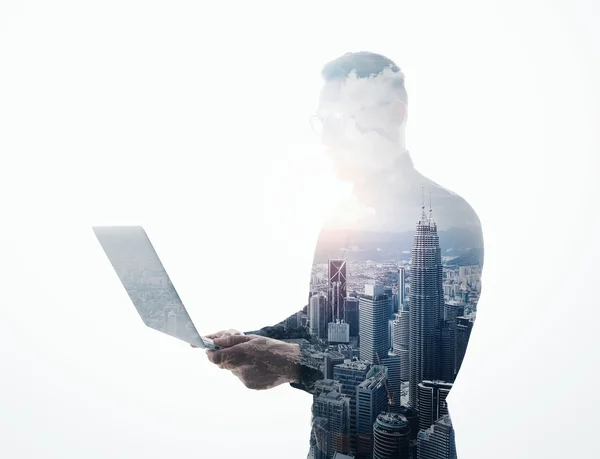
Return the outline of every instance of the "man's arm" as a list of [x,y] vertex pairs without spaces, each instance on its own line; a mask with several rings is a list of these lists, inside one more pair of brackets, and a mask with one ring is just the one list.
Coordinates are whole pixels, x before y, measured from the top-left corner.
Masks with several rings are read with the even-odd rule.
[[[313,352],[309,344],[295,344],[295,359],[299,364],[298,371],[291,379],[290,383],[291,387],[299,389],[312,394],[314,390],[315,383],[320,380],[324,379],[324,373],[323,362],[312,356]],[[247,332],[244,334],[252,334],[278,340],[305,339],[310,342],[311,337],[306,326],[304,327],[299,324],[295,327],[286,327],[286,322],[294,322],[300,319],[301,314],[307,312],[308,305],[273,326],[266,326],[258,330]],[[321,230],[315,250],[311,271],[315,264],[323,238]]]

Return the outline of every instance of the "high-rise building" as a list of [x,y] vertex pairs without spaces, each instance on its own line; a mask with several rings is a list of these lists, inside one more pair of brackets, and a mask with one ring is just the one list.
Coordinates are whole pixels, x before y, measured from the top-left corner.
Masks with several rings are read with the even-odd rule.
[[390,412],[398,412],[401,405],[401,386],[402,382],[401,377],[401,357],[389,353],[386,357],[381,356],[381,364],[387,368],[387,383],[388,389],[393,399],[393,405],[388,408]]
[[335,366],[342,363],[346,360],[346,356],[340,352],[332,351],[326,351],[324,358],[324,371],[325,369],[324,377],[327,379],[333,379],[333,370]]
[[299,312],[294,314],[285,319],[284,324],[285,328],[289,330],[294,329],[300,328],[302,325],[302,313],[301,311]]
[[441,347],[440,351],[441,363],[440,372],[439,376],[441,380],[452,383],[455,381],[456,373],[456,327],[457,323],[456,320],[446,320],[442,322],[441,335]]
[[417,446],[417,451],[418,459],[456,459],[455,437],[453,428],[449,416],[447,415],[435,422],[432,426],[425,430],[421,430],[418,435]]
[[410,428],[410,445],[411,459],[417,459],[417,440],[418,434],[420,430],[419,423],[419,419],[418,412],[413,408],[406,406],[401,406],[398,412],[402,415],[408,420]]
[[359,324],[360,356],[361,360],[369,362],[373,364],[377,363],[377,355],[381,357],[387,355],[388,351],[388,311],[389,306],[388,297],[384,295],[382,286],[374,284],[367,284],[365,287],[365,292],[359,300]]
[[349,324],[342,322],[328,323],[328,344],[348,344],[350,341]]
[[410,459],[410,429],[409,422],[405,417],[398,413],[391,413],[386,412],[379,414],[373,427],[374,433],[373,459]]
[[410,405],[418,409],[417,386],[421,381],[439,379],[440,368],[441,320],[443,312],[444,300],[442,280],[442,271],[441,254],[436,224],[432,216],[431,209],[427,217],[423,206],[421,218],[416,227],[414,238],[410,275],[410,307],[409,384],[409,395]]
[[357,337],[359,334],[359,298],[348,297],[344,299],[344,320],[350,327],[350,337]]
[[344,318],[344,300],[346,297],[346,259],[330,259],[328,262],[328,301],[330,309],[330,314],[328,318],[328,322],[335,322],[336,320]]
[[410,327],[408,306],[404,305],[396,315],[393,324],[393,346],[392,350],[393,354],[398,355],[401,359],[401,375],[402,381],[409,381],[409,335]]
[[385,367],[376,365],[371,368],[365,381],[358,385],[356,392],[357,454],[358,458],[371,459],[373,450],[373,426],[376,419],[379,414],[387,410],[387,393],[386,389],[387,377],[387,368]]
[[348,361],[334,366],[333,373],[333,379],[340,382],[342,386],[341,390],[343,394],[350,398],[350,447],[351,451],[356,452],[356,387],[365,380],[371,367],[370,363],[358,361]]
[[406,275],[405,268],[402,266],[398,268],[398,303],[399,307],[405,304],[406,300],[405,296],[406,290]]
[[456,374],[459,371],[463,361],[470,336],[474,324],[475,316],[464,316],[457,318],[456,333]]
[[350,447],[349,443],[350,427],[350,398],[335,390],[330,392],[320,394],[313,399],[313,415],[316,419],[320,417],[327,419],[327,431],[325,434],[327,437],[327,458],[332,457],[335,451],[344,452],[348,452]]
[[418,406],[420,428],[421,430],[429,428],[432,424],[445,415],[449,414],[446,399],[452,387],[451,383],[440,381],[424,381],[418,384],[418,392],[419,408]]
[[329,454],[331,447],[330,443],[331,437],[329,433],[329,423],[326,417],[319,416],[313,418],[313,435],[315,436],[313,444],[314,444],[314,455],[315,459],[328,459],[331,457]]
[[313,399],[324,393],[326,394],[332,392],[336,392],[336,391],[341,393],[341,383],[330,378],[326,378],[321,380],[316,381],[313,392]]
[[327,330],[328,332],[327,323],[328,325],[327,318],[328,314],[326,297],[321,294],[315,294],[310,299],[308,311],[309,330],[312,335],[322,339],[327,339]]
[[384,295],[388,297],[389,310],[388,315],[388,320],[392,318],[394,313],[393,293],[393,289],[389,287],[384,287],[383,292]]

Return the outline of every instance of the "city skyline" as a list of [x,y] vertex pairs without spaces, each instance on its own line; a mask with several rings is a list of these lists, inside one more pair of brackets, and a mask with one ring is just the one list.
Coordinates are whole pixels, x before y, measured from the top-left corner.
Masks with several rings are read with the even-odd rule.
[[[337,457],[364,459],[456,459],[453,430],[446,399],[463,360],[476,313],[481,287],[482,253],[475,257],[466,257],[464,247],[450,248],[443,256],[433,209],[421,206],[421,215],[414,232],[410,255],[373,260],[340,256],[331,248],[325,251],[337,255],[324,260],[322,254],[316,253],[311,276],[308,306],[298,314],[265,332],[267,336],[281,326],[285,329],[282,339],[302,344],[308,365],[323,372],[319,391],[313,390],[313,431],[311,435],[309,459],[333,459]],[[350,251],[342,250],[342,254],[366,253],[355,242]],[[341,270],[342,266],[345,298],[339,302]],[[340,339],[339,325],[344,325],[352,332]],[[339,304],[344,306],[345,314],[336,314]],[[331,318],[336,321],[325,328],[323,323]],[[338,239],[348,238],[345,232]],[[326,400],[330,409],[323,409]],[[350,441],[340,442],[340,436]],[[343,399],[344,409],[338,407]],[[355,305],[358,313],[353,315]]]

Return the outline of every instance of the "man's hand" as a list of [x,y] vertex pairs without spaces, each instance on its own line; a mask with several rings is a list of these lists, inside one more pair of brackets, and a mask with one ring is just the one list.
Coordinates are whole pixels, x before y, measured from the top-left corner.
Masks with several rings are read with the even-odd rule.
[[[234,329],[227,329],[229,330],[224,330],[208,335],[204,336],[214,341],[216,339],[229,336],[238,335],[244,335],[244,333]],[[196,348],[199,346],[191,345],[191,347]]]
[[214,338],[214,344],[220,346],[221,350],[207,351],[208,359],[221,368],[229,370],[240,379],[246,387],[256,390],[263,390],[272,388],[285,383],[298,381],[300,370],[300,346],[256,335],[230,334]]

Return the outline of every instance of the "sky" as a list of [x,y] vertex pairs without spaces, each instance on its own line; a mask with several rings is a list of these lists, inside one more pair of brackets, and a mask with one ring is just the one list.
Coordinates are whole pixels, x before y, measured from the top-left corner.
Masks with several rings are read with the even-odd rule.
[[251,392],[232,376],[211,366],[203,354],[143,326],[90,228],[94,225],[143,225],[201,334],[230,327],[246,330],[277,322],[304,305],[314,245],[324,212],[320,197],[328,174],[308,121],[316,109],[322,64],[348,51],[370,50],[391,57],[404,72],[409,97],[407,146],[419,171],[465,198],[479,214],[484,233],[486,261],[477,321],[459,377],[449,399],[460,459],[599,457],[600,450],[593,434],[600,400],[590,386],[599,374],[594,341],[598,320],[596,284],[595,198],[597,194],[600,59],[597,52],[599,7],[593,1],[315,2],[100,1],[0,1],[0,193],[2,197],[0,329],[0,456],[15,458],[151,458],[184,456],[282,458],[306,458],[310,419],[310,396],[283,386],[268,392]]

